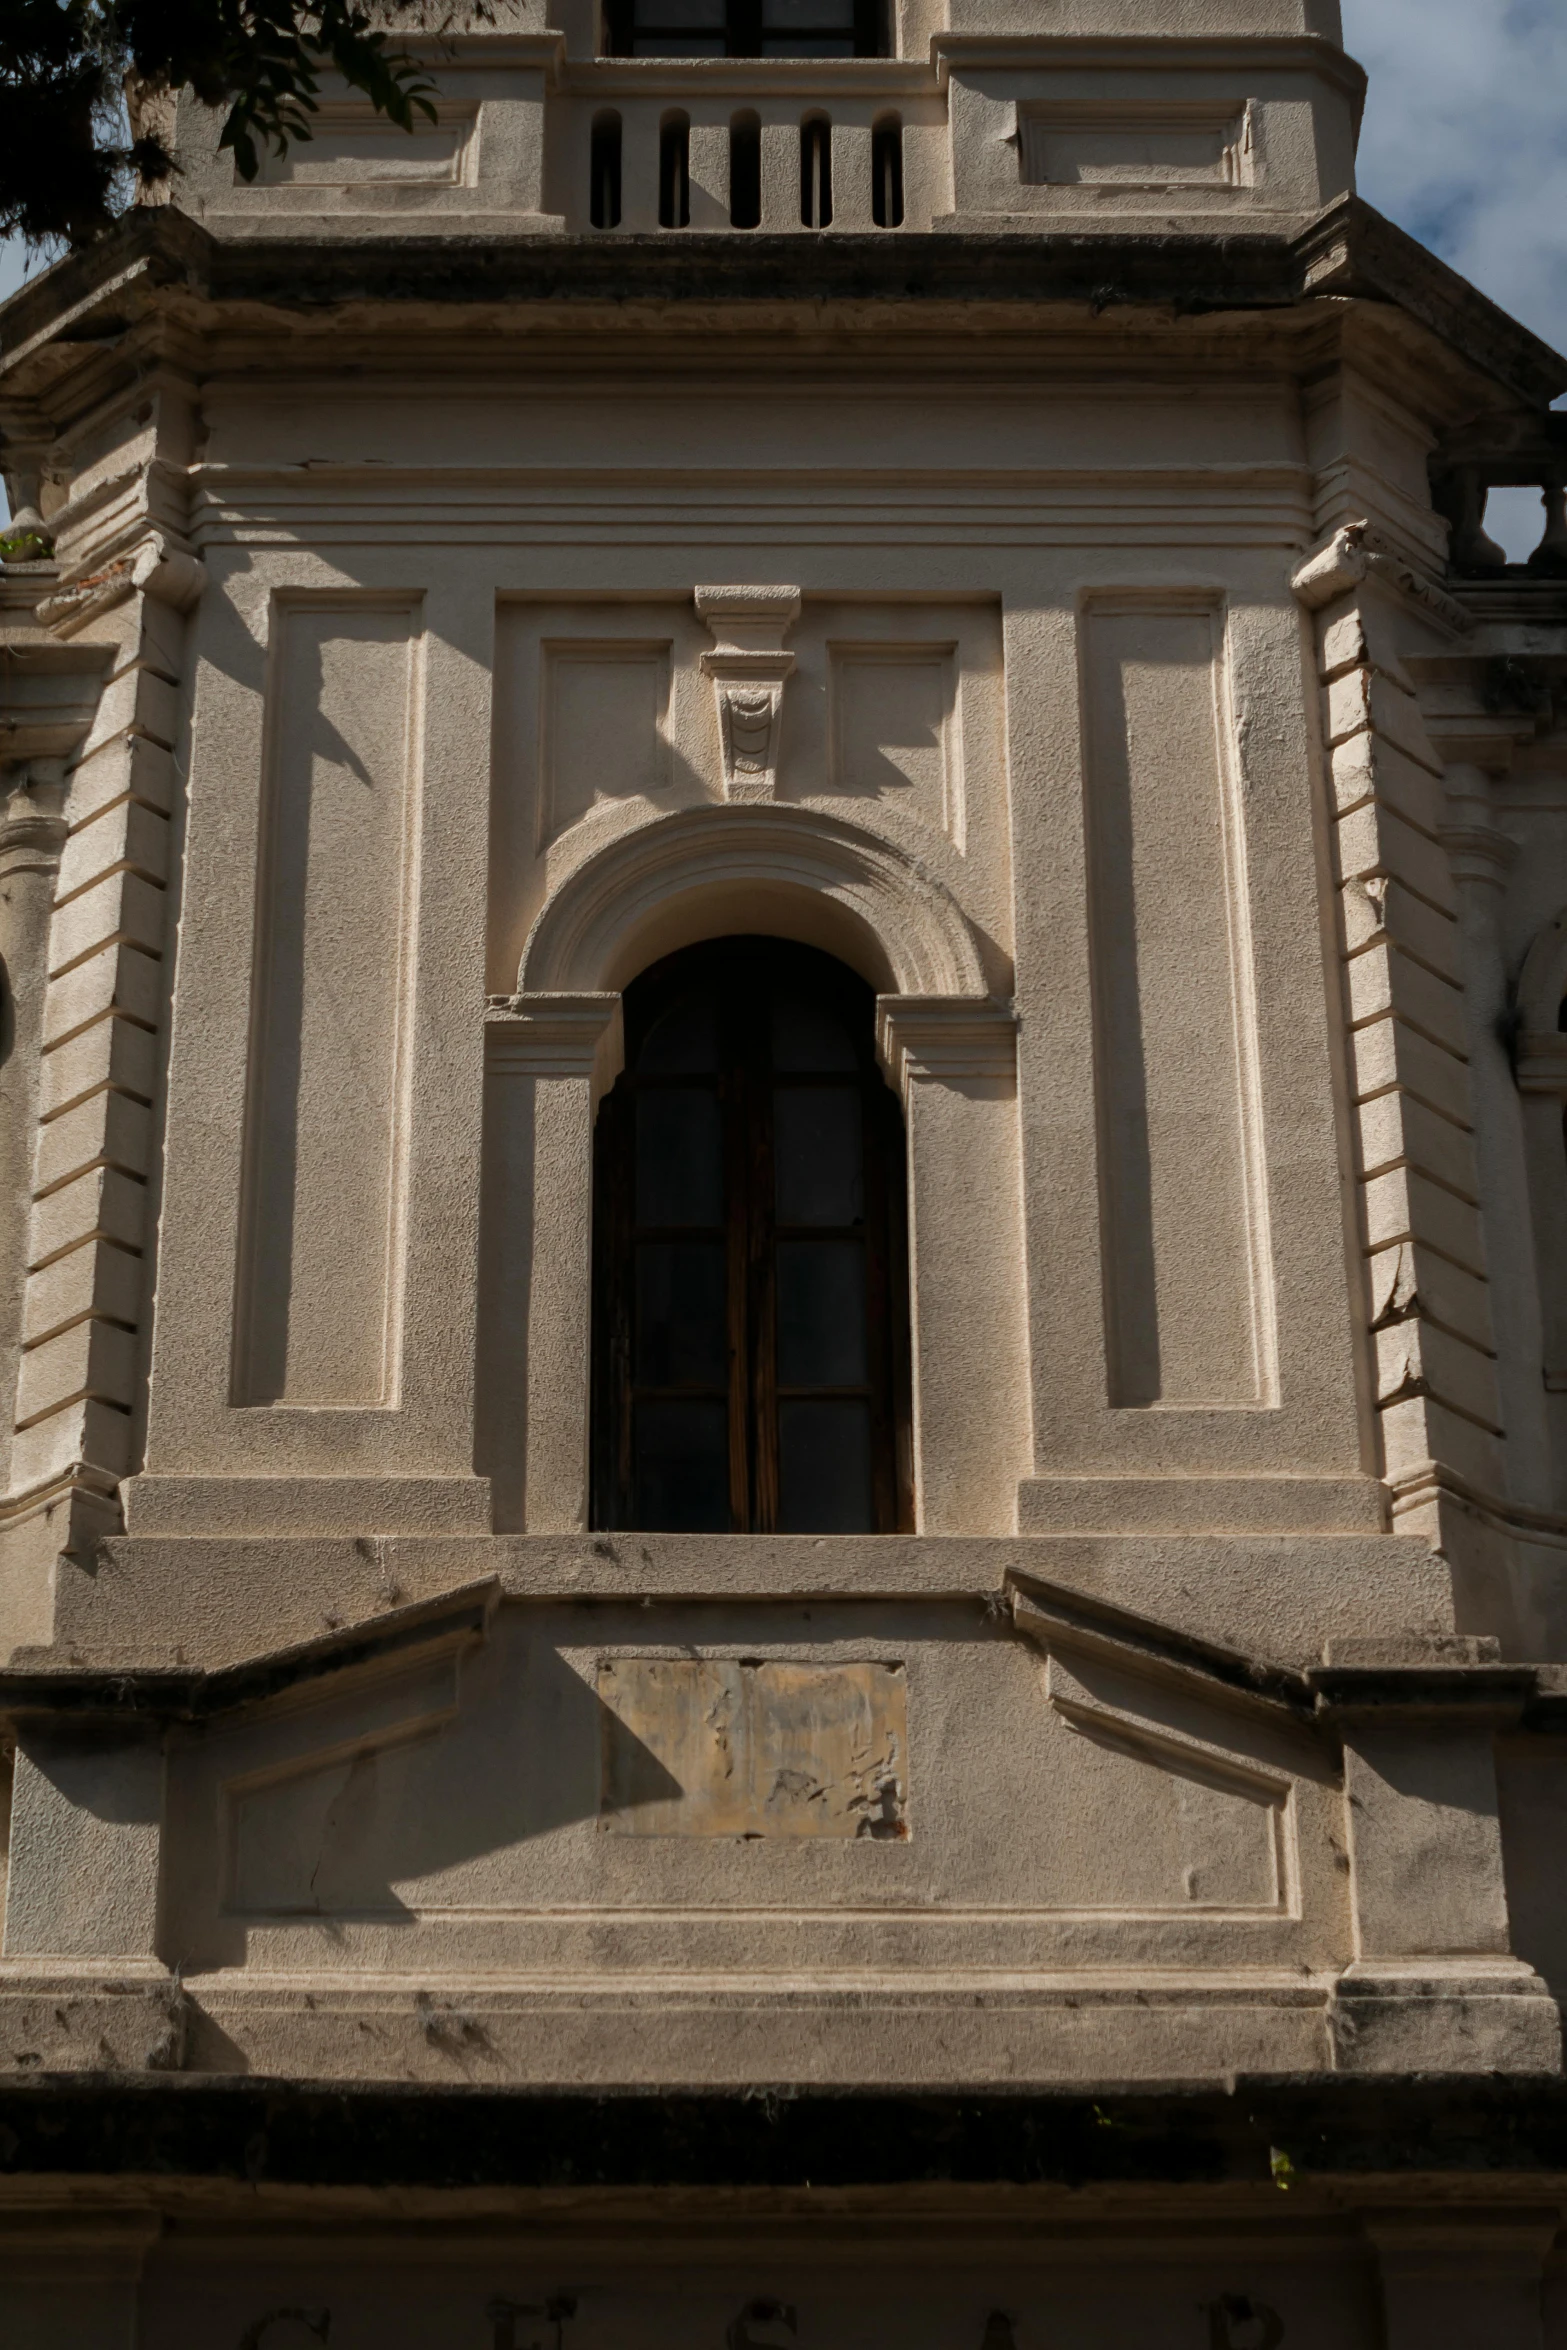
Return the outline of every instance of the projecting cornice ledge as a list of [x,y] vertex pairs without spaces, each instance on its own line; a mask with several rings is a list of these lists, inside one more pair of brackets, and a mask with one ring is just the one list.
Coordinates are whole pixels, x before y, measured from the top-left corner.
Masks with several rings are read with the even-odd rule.
[[71,341],[97,347],[176,294],[183,326],[198,327],[189,303],[248,305],[309,316],[344,305],[552,306],[552,323],[586,322],[595,304],[766,304],[769,310],[828,302],[922,305],[1078,306],[1095,315],[1132,307],[1197,314],[1292,307],[1326,297],[1393,304],[1517,398],[1541,408],[1567,389],[1567,361],[1367,205],[1349,196],[1294,234],[941,233],[738,236],[730,234],[575,236],[421,235],[220,238],[172,206],[135,213],[98,246],[67,259],[0,307],[0,369],[12,390],[42,390],[60,370]]
[[0,1671],[0,1722],[43,1716],[162,1724],[208,1720],[323,1681],[359,1672],[408,1666],[462,1650],[483,1639],[502,1593],[498,1579],[488,1578],[353,1626],[214,1670],[127,1666],[71,1669],[19,1666]]

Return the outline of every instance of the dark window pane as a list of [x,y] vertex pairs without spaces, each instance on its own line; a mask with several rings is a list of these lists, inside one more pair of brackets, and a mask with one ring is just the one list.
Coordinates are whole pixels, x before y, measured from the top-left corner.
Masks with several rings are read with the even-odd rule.
[[810,1402],[785,1400],[779,1406],[780,1531],[796,1533],[848,1533],[874,1530],[869,1405],[853,1401]]
[[775,995],[771,1015],[771,1050],[774,1069],[784,1073],[855,1072],[858,1066],[856,1054],[840,1020],[827,1005],[808,998]]
[[697,1088],[677,1091],[652,1090],[636,1096],[635,1219],[641,1225],[717,1225],[723,1218],[722,1134],[719,1103],[714,1093]]
[[633,1406],[634,1493],[632,1523],[637,1529],[702,1532],[730,1529],[727,1406],[720,1402],[650,1400]]
[[653,1024],[638,1053],[636,1066],[638,1075],[681,1075],[714,1073],[718,1067],[717,1005],[711,996],[689,998],[675,1005]]
[[843,32],[853,36],[855,0],[763,0],[763,27],[769,33],[804,31],[812,33]]
[[780,1242],[777,1252],[777,1375],[780,1386],[848,1386],[863,1383],[867,1377],[866,1293],[863,1245],[856,1241]]
[[641,1242],[637,1246],[634,1379],[642,1385],[724,1387],[727,1374],[725,1251],[722,1241],[702,1242]]
[[632,45],[632,54],[638,58],[693,58],[722,57],[727,54],[726,42],[720,37],[693,33],[685,34],[636,35]]
[[851,1226],[864,1220],[861,1105],[857,1089],[777,1088],[774,1097],[775,1200],[777,1220],[782,1224]]
[[722,33],[725,28],[725,0],[635,0],[634,23],[637,31],[697,30]]
[[837,36],[817,37],[806,34],[788,37],[766,38],[761,42],[760,53],[764,58],[834,58],[855,56],[853,39]]
[[730,224],[737,229],[752,229],[760,225],[761,179],[761,148],[759,119],[753,113],[734,116],[731,126],[730,151]]

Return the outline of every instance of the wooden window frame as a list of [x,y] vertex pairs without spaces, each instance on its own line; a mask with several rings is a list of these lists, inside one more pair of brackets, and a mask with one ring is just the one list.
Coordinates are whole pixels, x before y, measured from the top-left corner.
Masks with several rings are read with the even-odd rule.
[[[730,1532],[777,1532],[779,1513],[779,1404],[791,1398],[776,1376],[777,1246],[796,1230],[776,1220],[772,1136],[774,1090],[839,1082],[822,1074],[773,1072],[762,1011],[768,986],[795,979],[832,1000],[854,1045],[858,1068],[840,1080],[861,1098],[865,1180],[864,1244],[866,1253],[868,1378],[862,1387],[800,1390],[815,1398],[863,1394],[870,1405],[873,1533],[907,1532],[912,1526],[912,1438],[905,1140],[901,1108],[875,1061],[873,994],[853,972],[816,950],[766,938],[740,937],[683,950],[654,966],[626,991],[626,1068],[600,1108],[594,1137],[592,1523],[598,1529],[652,1531],[635,1523],[632,1415],[637,1397],[651,1394],[632,1380],[634,1266],[638,1228],[633,1221],[633,1101],[642,1084],[636,1068],[643,1041],[661,1014],[709,972],[720,1023],[718,1087],[724,1136],[727,1285]],[[799,1235],[830,1241],[837,1228],[810,1226]],[[667,1087],[673,1080],[660,1074],[645,1082]]]
[[[768,63],[790,63],[790,58],[762,59],[764,34],[762,0],[725,0],[725,56],[732,58],[749,58]],[[889,12],[887,0],[854,0],[853,53],[856,58],[889,56],[887,35]],[[634,54],[634,0],[603,0],[602,25],[603,55],[611,57],[628,57]]]

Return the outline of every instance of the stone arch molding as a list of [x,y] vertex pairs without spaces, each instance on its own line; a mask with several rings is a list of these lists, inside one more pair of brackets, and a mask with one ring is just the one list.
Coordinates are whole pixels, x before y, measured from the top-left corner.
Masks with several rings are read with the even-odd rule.
[[647,963],[679,946],[735,926],[799,936],[845,955],[879,990],[905,996],[986,998],[987,980],[976,934],[947,886],[918,860],[888,842],[819,812],[768,804],[685,811],[621,836],[596,852],[563,882],[541,911],[525,944],[516,981],[520,997],[620,990]]

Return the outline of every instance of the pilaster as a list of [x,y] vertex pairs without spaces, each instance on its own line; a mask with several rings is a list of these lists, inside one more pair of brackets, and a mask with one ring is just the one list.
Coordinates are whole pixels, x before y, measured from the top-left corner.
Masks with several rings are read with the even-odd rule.
[[877,1000],[879,1058],[904,1106],[909,1154],[910,1270],[916,1523],[920,1532],[1011,1532],[1018,1480],[1027,1463],[1030,1423],[1024,1301],[1016,1270],[1023,1252],[1016,1100],[1016,1019],[1010,1008],[985,1000],[886,995]]
[[531,1532],[570,1532],[587,1526],[591,1344],[593,1139],[596,1106],[622,1063],[621,997],[613,992],[520,996],[491,1004],[486,1013],[486,1130],[482,1453],[495,1484],[497,1524]]

